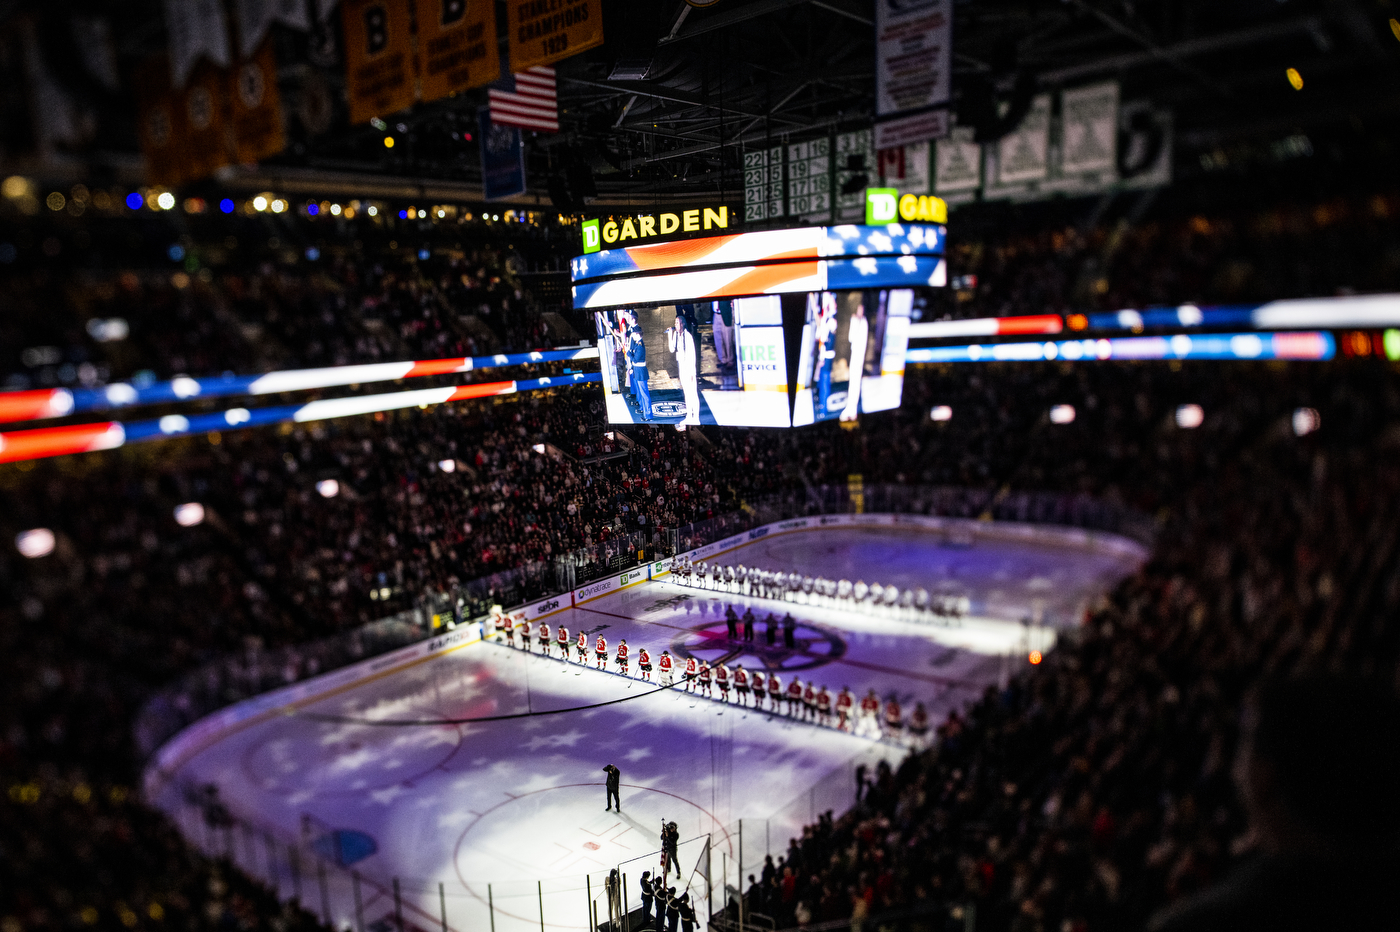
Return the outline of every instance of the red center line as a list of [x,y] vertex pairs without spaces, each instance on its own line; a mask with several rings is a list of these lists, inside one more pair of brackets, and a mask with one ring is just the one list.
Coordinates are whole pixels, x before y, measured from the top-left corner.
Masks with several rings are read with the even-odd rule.
[[[790,652],[812,659],[825,659],[833,663],[844,664],[863,669],[921,681],[937,685],[952,686],[981,691],[985,684],[915,672],[864,661],[860,661],[844,657],[832,659],[829,655],[794,649]],[[676,631],[691,632],[707,639],[728,641],[716,633],[685,628],[663,622],[646,622],[646,625],[669,628]],[[635,622],[641,621],[631,616],[591,608],[575,607],[575,611],[593,613]]]

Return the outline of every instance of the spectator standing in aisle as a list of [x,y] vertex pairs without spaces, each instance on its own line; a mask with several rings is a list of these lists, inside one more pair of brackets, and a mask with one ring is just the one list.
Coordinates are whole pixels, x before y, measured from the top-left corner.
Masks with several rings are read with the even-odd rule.
[[620,812],[620,771],[616,766],[609,764],[602,768],[607,775],[606,779],[607,805],[604,811],[610,811],[616,801],[617,811]]

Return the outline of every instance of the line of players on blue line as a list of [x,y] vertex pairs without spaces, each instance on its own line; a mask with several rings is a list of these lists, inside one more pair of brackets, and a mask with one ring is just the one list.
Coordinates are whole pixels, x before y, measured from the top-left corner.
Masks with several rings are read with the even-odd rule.
[[[782,713],[797,720],[873,738],[907,742],[917,747],[925,747],[929,732],[929,717],[923,702],[917,702],[907,722],[897,697],[892,695],[882,704],[873,687],[858,702],[847,686],[833,697],[826,686],[794,678],[785,685],[778,671],[744,668],[741,663],[732,668],[722,662],[712,665],[706,659],[689,656],[682,661],[665,649],[656,659],[645,646],[635,652],[641,681],[652,683],[652,672],[657,672],[657,686],[673,687],[678,672],[686,692],[705,698],[760,711]],[[536,625],[524,620],[514,620],[494,608],[485,625],[485,638],[534,653],[536,643],[544,656],[552,656],[556,646],[560,660],[569,661],[571,648],[576,662],[607,673],[610,659],[608,640],[599,633],[590,645],[589,633],[579,630],[576,640],[562,623],[554,631],[544,619]],[[624,638],[617,643],[611,658],[622,676],[631,677],[632,649]]]
[[919,618],[930,618],[945,624],[957,624],[970,613],[971,605],[968,596],[945,593],[930,593],[922,587],[900,590],[894,583],[884,587],[878,582],[867,585],[864,581],[836,580],[791,573],[715,563],[695,562],[683,557],[677,557],[671,568],[672,580],[682,586],[734,593],[782,601],[800,601],[810,604],[825,604],[867,610],[879,610]]

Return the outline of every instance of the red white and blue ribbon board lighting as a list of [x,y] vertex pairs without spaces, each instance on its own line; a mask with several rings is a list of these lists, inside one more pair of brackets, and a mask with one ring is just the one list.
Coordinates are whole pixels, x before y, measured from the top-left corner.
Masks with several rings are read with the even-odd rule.
[[892,224],[880,226],[849,225],[764,231],[626,247],[575,257],[571,262],[575,308],[601,308],[758,295],[917,286],[946,285],[946,265],[942,258],[947,230],[943,225]]
[[1173,335],[1052,341],[1032,341],[915,348],[907,351],[905,359],[908,364],[1015,361],[1178,360],[1329,360],[1335,356],[1336,345],[1331,333],[1315,331],[1294,332]]
[[180,377],[173,380],[140,387],[121,382],[93,389],[49,389],[0,393],[0,423],[66,416],[76,413],[142,405],[180,402],[200,398],[256,396],[456,373],[545,362],[597,358],[597,347],[583,347],[574,349],[533,351],[526,353],[416,361],[402,361],[271,372],[259,375],[234,375],[211,378]]
[[538,390],[546,388],[600,382],[599,373],[575,373],[568,376],[544,377],[528,380],[492,382],[320,400],[301,405],[287,405],[253,409],[235,408],[219,412],[185,415],[171,414],[160,418],[129,422],[112,421],[0,433],[0,463],[111,449],[129,444],[283,423],[301,423]]

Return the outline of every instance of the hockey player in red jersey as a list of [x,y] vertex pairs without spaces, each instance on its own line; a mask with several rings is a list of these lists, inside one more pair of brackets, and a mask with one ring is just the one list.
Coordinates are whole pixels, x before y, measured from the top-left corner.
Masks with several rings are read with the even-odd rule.
[[607,642],[604,636],[600,635],[596,638],[595,649],[595,668],[605,670],[608,659]]
[[586,663],[587,657],[587,637],[586,632],[580,630],[576,644],[577,661],[580,663]]
[[925,745],[930,726],[927,710],[922,702],[917,702],[911,717],[909,727],[912,742],[918,748],[922,749]]
[[699,664],[696,658],[692,656],[687,658],[684,674],[685,681],[688,692],[694,692],[696,685],[696,681],[699,669]]
[[770,672],[767,677],[767,690],[770,710],[775,713],[779,711],[779,704],[780,698],[783,694],[781,679],[778,673],[774,672]]
[[711,668],[707,660],[701,659],[697,676],[700,688],[708,698],[711,696],[711,689],[712,673]]
[[786,711],[789,716],[796,716],[800,711],[803,692],[803,688],[799,679],[794,677],[793,681],[789,684],[786,692],[787,706]]
[[838,729],[850,731],[850,724],[849,717],[854,705],[854,699],[848,687],[844,686],[836,698],[836,708],[838,719]]
[[663,650],[663,653],[659,659],[658,664],[661,686],[670,687],[673,683],[673,659],[668,650]]
[[641,647],[638,654],[639,668],[643,680],[649,683],[651,679],[652,665],[651,658],[646,648]]
[[621,673],[625,676],[629,675],[629,651],[625,639],[621,639],[616,651],[616,659],[620,669]]
[[815,684],[810,681],[805,686],[802,696],[802,713],[805,720],[815,720],[817,692]]
[[896,697],[891,696],[885,705],[884,718],[885,729],[888,736],[899,739],[903,728],[902,711]]
[[862,698],[860,706],[860,719],[856,732],[879,737],[878,719],[880,708],[880,703],[874,688],[870,688],[866,696]]
[[560,652],[561,660],[568,661],[570,645],[570,633],[566,626],[560,625],[557,632],[557,640]]
[[719,689],[722,701],[729,702],[730,677],[730,671],[724,663],[720,662],[714,667],[715,682]]
[[832,703],[832,698],[826,686],[824,684],[817,694],[816,699],[818,722],[823,726],[828,726],[830,723],[830,718]]
[[541,621],[539,627],[539,638],[543,654],[549,656],[551,645],[551,632],[549,626],[546,622]]
[[750,673],[750,680],[753,692],[754,706],[757,709],[763,709],[766,697],[766,676],[762,670],[756,669]]
[[517,626],[522,633],[523,637],[523,646],[525,650],[532,651],[533,627],[528,621],[520,621]]
[[749,694],[749,676],[741,664],[737,664],[733,674],[733,681],[737,700],[740,705],[747,707]]

